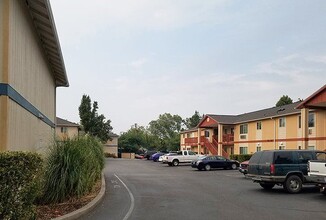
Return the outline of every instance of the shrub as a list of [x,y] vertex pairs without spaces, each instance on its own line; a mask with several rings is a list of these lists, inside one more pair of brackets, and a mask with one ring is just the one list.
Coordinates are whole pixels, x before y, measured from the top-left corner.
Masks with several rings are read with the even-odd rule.
[[40,191],[40,178],[43,162],[40,155],[35,153],[15,152],[2,152],[0,155],[0,219],[35,219],[35,207],[33,204]]
[[97,139],[89,136],[81,137],[67,140],[63,142],[56,141],[51,148],[46,163],[44,177],[44,193],[43,191],[42,201],[46,203],[55,203],[62,202],[72,197],[80,197],[87,193],[91,190],[98,179],[101,178],[101,173],[104,166],[104,157],[102,145]]
[[235,154],[231,155],[230,154],[230,159],[236,160],[240,162],[240,163],[244,161],[249,160],[251,158],[252,154],[242,154],[238,155]]

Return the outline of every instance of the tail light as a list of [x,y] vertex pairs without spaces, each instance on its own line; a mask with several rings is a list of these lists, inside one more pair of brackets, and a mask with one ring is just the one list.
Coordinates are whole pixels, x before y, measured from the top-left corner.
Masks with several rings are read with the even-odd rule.
[[275,166],[276,165],[272,164],[270,166],[270,172],[272,175],[275,174]]

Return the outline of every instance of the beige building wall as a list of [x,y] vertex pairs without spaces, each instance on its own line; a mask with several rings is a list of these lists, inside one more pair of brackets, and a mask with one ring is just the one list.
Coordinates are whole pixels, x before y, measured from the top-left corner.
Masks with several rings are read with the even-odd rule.
[[[316,121],[315,119],[316,125],[316,136],[319,137],[326,137],[326,111],[316,111]],[[316,140],[316,150],[326,150],[326,141],[325,139],[323,140]]]
[[[56,132],[56,137],[60,139],[61,140],[67,139],[68,138],[70,139],[78,136],[79,132],[78,127],[68,127],[58,126],[55,128]],[[62,128],[66,129],[65,130],[65,132],[62,132]]]
[[[8,41],[2,37],[7,35],[2,31],[6,31],[2,24],[1,45],[2,49],[1,55],[2,61],[8,59],[5,63],[9,64],[7,70],[2,72],[1,82],[6,82],[5,76],[7,73],[9,85],[14,89],[53,123],[55,122],[55,82],[41,46],[30,16],[23,1],[9,1],[5,0],[0,3],[1,16],[4,16],[3,12],[8,13],[9,19],[9,27]],[[43,151],[53,139],[54,133],[54,128],[45,123],[17,104],[7,97],[5,98],[1,97],[1,105],[5,104],[4,100],[9,99],[7,109],[1,106],[0,118],[6,117],[11,122],[4,126],[3,123],[0,127],[7,130],[7,146],[7,150],[20,150]],[[3,45],[9,45],[8,49],[9,53],[7,55]],[[8,3],[10,9],[4,10],[4,5]],[[7,110],[7,115],[2,114]]]
[[118,157],[118,137],[112,137],[111,136],[112,140],[108,140],[106,144],[103,145],[103,149],[104,153],[108,153],[113,154],[117,157]]

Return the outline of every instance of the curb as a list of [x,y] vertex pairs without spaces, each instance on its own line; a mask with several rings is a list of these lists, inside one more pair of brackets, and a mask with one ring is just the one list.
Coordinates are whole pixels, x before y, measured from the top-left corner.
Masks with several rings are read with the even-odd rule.
[[83,207],[68,214],[55,218],[51,219],[54,220],[72,220],[77,219],[84,215],[88,213],[94,208],[95,208],[98,203],[102,200],[105,194],[105,190],[106,186],[104,174],[102,172],[102,178],[101,189],[98,195],[89,203]]

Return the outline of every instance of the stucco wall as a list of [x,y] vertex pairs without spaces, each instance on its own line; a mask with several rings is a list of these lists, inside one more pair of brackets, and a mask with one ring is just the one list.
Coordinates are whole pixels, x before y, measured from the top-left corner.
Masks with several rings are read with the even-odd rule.
[[[62,140],[65,139],[70,138],[70,139],[78,136],[78,127],[63,127],[57,126],[55,129],[56,136],[57,138]],[[61,132],[61,128],[66,128],[66,132],[64,133]]]

